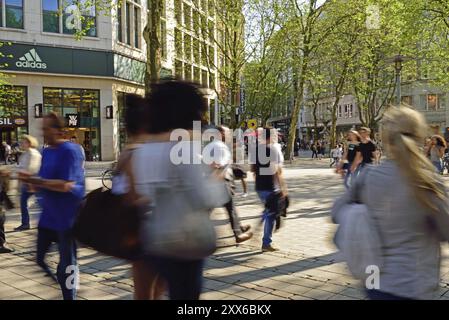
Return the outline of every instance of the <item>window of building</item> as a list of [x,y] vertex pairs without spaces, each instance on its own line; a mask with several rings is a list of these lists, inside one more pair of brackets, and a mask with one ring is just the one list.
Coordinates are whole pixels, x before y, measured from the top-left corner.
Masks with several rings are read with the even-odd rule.
[[[0,114],[5,118],[9,118],[13,124],[4,124],[0,125],[0,144],[3,142],[10,144],[17,142],[23,135],[28,133],[28,118],[27,87],[17,86],[5,86],[5,90],[0,95]],[[11,120],[19,119],[23,120],[19,123]]]
[[349,106],[348,113],[348,117],[351,118],[353,117],[353,106],[351,103]]
[[174,4],[175,18],[178,25],[182,25],[182,0],[175,0]]
[[402,96],[401,99],[402,102],[411,106],[413,106],[413,97],[411,96]]
[[177,28],[175,30],[175,46],[176,56],[181,59],[182,59],[182,46],[183,42],[182,39],[182,35],[181,31]]
[[203,87],[208,87],[208,72],[204,70],[202,70],[202,82],[201,82]]
[[141,25],[140,23],[141,19],[140,8],[136,7],[134,7],[134,45],[136,48],[140,48],[141,46],[140,40],[141,38]]
[[427,110],[434,111],[438,109],[438,96],[435,94],[428,94],[427,97]]
[[439,94],[437,98],[438,100],[438,109],[442,109],[445,110],[446,108],[446,94]]
[[75,135],[83,146],[85,150],[87,160],[100,159],[100,147],[100,116],[99,103],[100,99],[99,90],[81,89],[43,88],[43,92],[44,114],[51,111],[55,112],[61,116],[66,117],[70,114],[78,114],[80,123],[78,128],[64,128],[64,137],[68,139]]
[[118,7],[117,10],[116,26],[117,28],[117,41],[122,42],[124,42],[123,36],[123,32],[122,30],[123,26],[123,22],[122,7]]
[[192,67],[191,65],[186,63],[185,65],[184,63],[184,79],[188,81],[191,81],[192,79]]
[[191,7],[185,3],[184,3],[183,7],[184,17],[184,25],[187,30],[191,30],[192,26],[192,18]]
[[210,73],[209,76],[209,88],[213,89],[214,87],[215,89],[215,75],[214,73]]
[[175,62],[175,76],[182,79],[183,77],[183,65],[182,61],[176,59]]
[[60,27],[59,8],[60,8],[59,4],[59,0],[43,0],[43,31],[46,32],[60,33]]
[[184,35],[184,59],[187,61],[191,61],[192,57],[192,37],[188,35]]
[[126,18],[126,27],[125,25],[126,33],[126,43],[129,45],[131,45],[131,4],[128,2],[127,1],[125,8],[126,8],[125,12]]
[[23,3],[23,0],[0,0],[0,27],[5,27],[19,29],[23,29],[24,27]]
[[97,36],[97,22],[95,5],[92,5],[90,1],[86,0],[42,0],[43,32],[74,34],[82,29],[86,36],[95,37]]
[[340,118],[342,117],[342,107],[340,104],[338,107],[337,113],[337,117]]

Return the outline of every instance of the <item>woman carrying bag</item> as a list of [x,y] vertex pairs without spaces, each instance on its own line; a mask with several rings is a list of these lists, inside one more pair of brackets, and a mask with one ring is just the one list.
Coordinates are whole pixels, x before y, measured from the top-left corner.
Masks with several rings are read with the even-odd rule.
[[[367,257],[374,261],[378,261],[380,265],[373,265],[379,270],[377,286],[366,287],[369,299],[379,300],[434,299],[439,289],[441,254],[440,242],[449,240],[449,216],[448,197],[443,183],[429,160],[420,148],[428,127],[421,113],[406,106],[400,107],[390,107],[384,116],[381,131],[387,159],[378,166],[368,166],[355,181],[345,195],[335,203],[332,213],[333,220],[340,225],[336,238],[340,240],[336,245],[341,249],[351,270],[367,270],[368,265],[355,265]],[[368,257],[374,250],[363,250],[362,248],[377,249],[378,257]],[[352,215],[350,211],[354,209],[358,211]]]

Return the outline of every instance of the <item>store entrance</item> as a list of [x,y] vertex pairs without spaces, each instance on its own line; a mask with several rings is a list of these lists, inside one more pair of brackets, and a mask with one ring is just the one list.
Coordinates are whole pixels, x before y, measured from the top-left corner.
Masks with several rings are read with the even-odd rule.
[[69,140],[75,136],[79,144],[84,148],[86,159],[88,161],[99,161],[99,156],[97,148],[97,144],[94,140],[95,140],[97,135],[97,128],[64,128],[64,139]]

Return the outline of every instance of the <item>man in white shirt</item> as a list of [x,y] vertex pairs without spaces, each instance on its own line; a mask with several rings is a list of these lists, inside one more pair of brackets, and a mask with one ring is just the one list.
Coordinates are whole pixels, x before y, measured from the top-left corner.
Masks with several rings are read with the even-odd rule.
[[221,140],[215,139],[207,146],[212,152],[211,156],[213,160],[212,167],[216,170],[221,171],[221,176],[224,178],[230,198],[229,202],[225,204],[226,211],[227,211],[237,244],[246,241],[252,238],[253,233],[249,231],[251,225],[241,225],[233,200],[232,171],[231,166],[231,153],[227,145],[224,143],[226,134],[229,129],[221,126],[217,127],[217,128],[221,136]]

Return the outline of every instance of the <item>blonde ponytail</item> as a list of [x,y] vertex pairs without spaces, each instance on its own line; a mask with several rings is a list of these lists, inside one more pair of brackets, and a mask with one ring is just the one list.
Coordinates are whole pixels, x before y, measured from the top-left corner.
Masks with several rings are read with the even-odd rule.
[[384,117],[382,133],[386,146],[387,152],[410,182],[416,198],[425,206],[435,211],[439,210],[430,196],[432,194],[439,199],[446,200],[444,188],[438,179],[433,165],[420,148],[420,144],[424,139],[426,133],[427,127],[425,120],[418,112],[405,105],[401,105],[401,107],[391,107],[386,113]]

